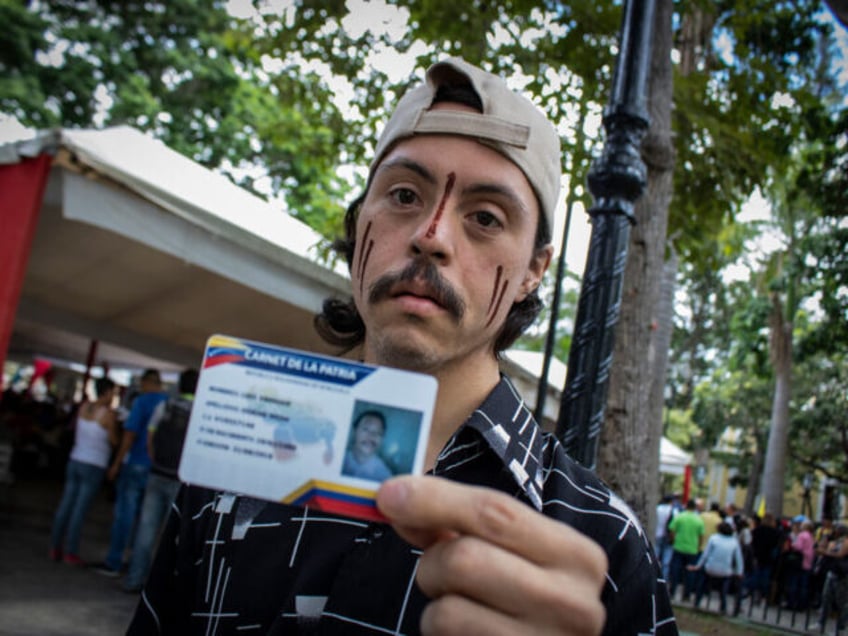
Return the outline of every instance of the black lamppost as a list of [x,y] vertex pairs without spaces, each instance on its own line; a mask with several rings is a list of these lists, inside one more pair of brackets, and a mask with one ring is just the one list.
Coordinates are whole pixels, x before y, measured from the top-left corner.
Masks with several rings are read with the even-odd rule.
[[619,316],[623,273],[627,254],[630,226],[634,219],[634,205],[646,186],[646,168],[640,157],[640,144],[649,126],[646,93],[655,0],[628,0],[625,4],[619,51],[610,101],[604,113],[603,122],[607,137],[602,154],[589,172],[588,183],[595,202],[589,211],[592,223],[591,238],[578,306],[574,334],[569,355],[566,382],[562,396],[556,433],[572,458],[591,469],[595,468],[598,442],[604,415],[613,348],[613,332]]

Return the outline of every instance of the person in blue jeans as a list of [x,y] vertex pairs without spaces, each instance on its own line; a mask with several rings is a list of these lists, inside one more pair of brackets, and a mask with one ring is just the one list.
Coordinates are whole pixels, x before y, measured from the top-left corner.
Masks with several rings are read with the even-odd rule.
[[151,463],[147,448],[147,428],[156,407],[168,397],[163,391],[159,372],[153,369],[147,369],[141,377],[141,393],[134,401],[124,426],[120,446],[107,473],[107,478],[113,480],[117,477],[115,506],[110,534],[110,547],[104,562],[95,568],[99,572],[108,576],[119,577],[123,562],[124,551],[131,543],[136,521],[140,510]]
[[88,510],[103,481],[111,452],[118,439],[116,418],[111,406],[115,393],[115,384],[109,378],[99,378],[95,384],[96,398],[94,402],[86,401],[81,405],[76,419],[74,443],[66,469],[66,477],[62,496],[54,518],[51,535],[50,559],[56,561],[62,560],[69,565],[83,565],[79,550],[81,530]]
[[734,535],[733,528],[728,522],[722,521],[718,526],[716,533],[710,537],[696,564],[687,567],[687,570],[694,571],[703,570],[702,575],[698,583],[694,605],[698,607],[705,592],[709,593],[710,589],[720,589],[720,610],[723,614],[727,609],[727,595],[734,580],[740,580],[744,574],[744,563],[740,544],[738,538]]
[[194,369],[187,369],[181,373],[179,380],[179,395],[160,403],[155,410],[148,427],[148,449],[152,464],[146,486],[128,572],[123,585],[124,591],[132,593],[141,591],[149,571],[153,553],[160,530],[179,489],[178,467],[198,380],[198,372]]

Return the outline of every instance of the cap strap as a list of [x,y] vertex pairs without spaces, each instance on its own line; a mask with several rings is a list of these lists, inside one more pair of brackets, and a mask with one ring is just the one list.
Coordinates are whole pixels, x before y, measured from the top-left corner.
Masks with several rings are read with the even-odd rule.
[[510,145],[523,149],[527,149],[530,133],[530,127],[516,124],[494,116],[451,110],[438,110],[436,111],[422,111],[413,128],[413,132],[435,134],[439,133],[469,136]]

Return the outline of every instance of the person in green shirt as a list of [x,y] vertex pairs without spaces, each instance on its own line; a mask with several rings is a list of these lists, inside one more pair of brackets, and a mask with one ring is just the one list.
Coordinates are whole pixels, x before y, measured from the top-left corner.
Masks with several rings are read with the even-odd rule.
[[687,502],[686,510],[676,515],[669,523],[669,531],[671,535],[673,552],[670,571],[669,593],[673,600],[678,583],[684,582],[683,599],[688,600],[694,588],[694,576],[687,568],[697,562],[705,530],[704,522],[696,510],[695,501],[691,499]]

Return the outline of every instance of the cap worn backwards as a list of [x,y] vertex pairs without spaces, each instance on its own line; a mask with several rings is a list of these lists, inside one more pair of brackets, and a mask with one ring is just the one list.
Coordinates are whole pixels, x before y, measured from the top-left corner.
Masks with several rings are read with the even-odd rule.
[[[426,82],[407,92],[402,98],[380,137],[370,169],[372,173],[393,145],[400,140],[419,134],[445,134],[471,137],[498,151],[521,169],[534,190],[551,233],[554,227],[554,212],[559,194],[561,173],[559,137],[554,127],[538,107],[525,97],[511,90],[501,78],[478,68],[459,58],[449,58],[431,66],[426,73]],[[441,86],[470,85],[480,98],[483,108],[482,113],[445,109],[431,110],[436,93]]]

